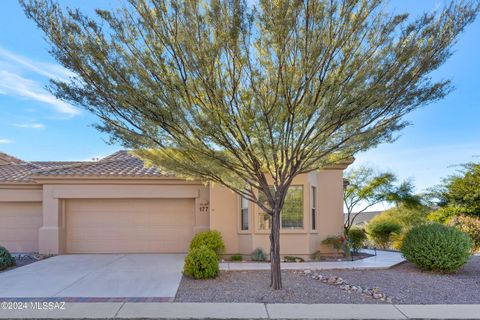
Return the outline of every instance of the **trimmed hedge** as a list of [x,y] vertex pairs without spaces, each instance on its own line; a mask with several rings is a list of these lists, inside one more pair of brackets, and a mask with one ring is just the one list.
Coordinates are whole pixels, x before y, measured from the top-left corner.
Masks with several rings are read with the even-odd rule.
[[16,265],[15,259],[11,256],[10,252],[5,248],[4,247],[0,247],[0,270],[3,270]]
[[200,232],[195,235],[191,241],[190,245],[190,249],[200,248],[201,246],[205,246],[210,249],[214,251],[218,256],[224,248],[224,243],[220,232],[215,230],[208,231]]
[[184,274],[195,279],[203,279],[214,278],[218,275],[219,271],[219,263],[217,255],[215,252],[206,246],[203,245],[197,248],[191,249],[185,259],[184,270]]
[[423,270],[435,271],[448,273],[457,271],[467,262],[470,256],[472,247],[472,242],[469,236],[455,228],[436,223],[417,226],[411,229],[406,235],[401,247],[401,252],[408,261],[414,264]]

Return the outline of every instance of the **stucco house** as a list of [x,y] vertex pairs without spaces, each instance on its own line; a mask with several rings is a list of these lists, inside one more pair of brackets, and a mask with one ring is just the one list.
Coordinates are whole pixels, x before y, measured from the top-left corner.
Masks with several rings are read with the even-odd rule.
[[[98,161],[76,162],[39,161],[27,162],[0,152],[0,246],[4,246],[13,252],[38,252],[46,254],[90,253],[187,253],[189,242],[195,233],[204,230],[215,229],[221,232],[226,245],[225,254],[241,254],[248,255],[256,248],[260,247],[269,252],[269,219],[260,209],[222,186],[204,184],[198,181],[188,181],[163,174],[154,167],[145,167],[143,162],[126,151],[120,151]],[[343,223],[343,207],[342,203],[343,183],[342,173],[349,163],[343,163],[320,171],[299,176],[293,181],[282,215],[281,254],[286,255],[309,256],[320,249],[320,243],[326,236],[341,234]]]

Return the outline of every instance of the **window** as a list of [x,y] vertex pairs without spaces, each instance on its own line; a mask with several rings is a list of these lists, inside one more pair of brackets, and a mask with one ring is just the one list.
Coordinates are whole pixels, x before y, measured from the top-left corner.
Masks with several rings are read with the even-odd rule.
[[311,189],[311,202],[312,200],[311,207],[311,226],[312,230],[316,230],[316,197],[317,199],[316,187],[312,186]]
[[[281,229],[303,229],[303,186],[291,186],[288,190],[286,196],[285,202],[280,216],[281,224]],[[259,230],[267,230],[271,229],[271,217],[266,213],[260,210],[259,215]]]
[[249,228],[249,209],[248,211],[249,202],[246,198],[242,197],[241,200],[241,224],[241,230],[248,230]]

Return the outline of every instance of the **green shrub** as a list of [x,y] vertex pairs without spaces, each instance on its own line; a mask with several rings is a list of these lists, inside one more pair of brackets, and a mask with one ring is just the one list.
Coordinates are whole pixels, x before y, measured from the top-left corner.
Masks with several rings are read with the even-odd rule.
[[336,249],[338,253],[344,250],[345,248],[345,244],[346,240],[345,237],[341,236],[330,236],[326,238],[321,242],[324,245],[329,245]]
[[358,252],[360,250],[359,249],[363,248],[364,244],[367,239],[367,236],[364,229],[360,228],[351,228],[348,233],[348,238],[351,244],[351,246],[354,252]]
[[473,243],[473,251],[480,251],[480,218],[473,216],[467,216],[461,215],[463,216],[453,217],[448,220],[448,225],[453,226],[465,233],[469,235]]
[[251,254],[251,260],[254,261],[265,261],[267,260],[267,256],[265,252],[262,248],[256,248]]
[[304,259],[300,257],[294,256],[284,256],[284,261],[289,262],[304,262]]
[[461,215],[465,213],[463,209],[462,208],[450,207],[445,207],[438,209],[429,213],[427,217],[428,221],[435,222],[443,223],[447,223],[450,218]]
[[414,226],[426,223],[427,222],[427,218],[431,209],[425,206],[415,206],[411,207],[404,205],[400,205],[387,210],[379,214],[377,219],[382,219],[393,220],[399,223],[402,227],[402,229],[409,229]]
[[200,246],[200,247],[191,249],[185,259],[184,270],[184,274],[191,277],[195,279],[202,279],[213,278],[217,276],[219,272],[219,265],[218,258],[215,252],[206,246]]
[[443,272],[454,272],[463,266],[468,260],[471,253],[472,243],[468,235],[453,227],[446,226],[438,223],[432,223],[419,226],[412,228],[406,235],[401,247],[401,251],[405,258],[423,270],[427,270]]
[[377,216],[372,219],[366,226],[366,231],[368,238],[372,241],[374,245],[384,249],[389,247],[391,240],[393,234],[397,234],[401,232],[402,228],[401,224],[397,221],[393,219],[382,217]]
[[0,270],[3,270],[16,265],[15,259],[11,256],[10,252],[5,248],[4,247],[0,247]]
[[236,255],[232,255],[230,258],[231,261],[242,261],[243,259],[242,255],[240,254],[234,254]]
[[209,231],[200,232],[195,235],[191,241],[190,245],[190,249],[198,248],[202,246],[205,246],[210,249],[214,251],[217,255],[224,249],[224,245],[222,237],[220,232],[215,230],[211,230]]

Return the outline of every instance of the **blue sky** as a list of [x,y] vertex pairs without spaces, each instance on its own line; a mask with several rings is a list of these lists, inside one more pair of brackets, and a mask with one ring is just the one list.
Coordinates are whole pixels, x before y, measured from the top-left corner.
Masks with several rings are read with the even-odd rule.
[[[0,151],[28,160],[86,160],[107,155],[121,148],[106,144],[107,137],[93,128],[96,118],[84,110],[77,109],[52,97],[44,88],[50,77],[59,78],[68,76],[68,72],[57,65],[48,52],[49,46],[33,22],[27,19],[16,0],[4,0],[0,15]],[[455,171],[454,165],[476,160],[475,156],[480,156],[480,83],[478,79],[480,64],[478,57],[480,50],[480,20],[476,20],[460,38],[453,56],[433,77],[441,79],[446,78],[453,80],[456,89],[446,99],[413,112],[406,118],[413,124],[401,132],[401,136],[395,143],[382,145],[377,148],[358,155],[355,165],[368,164],[383,170],[391,170],[402,178],[413,178],[418,191],[438,183],[441,178]],[[410,12],[414,15],[440,7],[449,1],[427,0],[391,0],[390,6],[398,12]],[[108,8],[116,1],[88,0],[63,0],[59,2],[91,12],[95,7]]]

